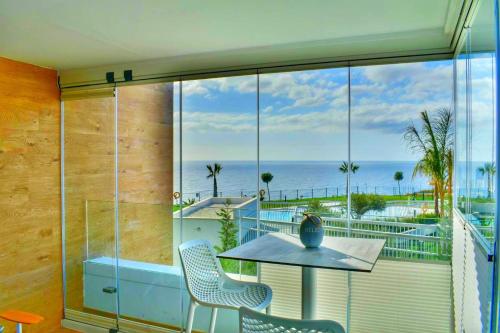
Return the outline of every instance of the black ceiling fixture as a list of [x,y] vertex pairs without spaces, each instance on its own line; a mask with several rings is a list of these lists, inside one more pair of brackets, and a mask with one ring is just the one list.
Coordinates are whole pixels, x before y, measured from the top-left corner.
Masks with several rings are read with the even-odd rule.
[[132,70],[125,70],[124,73],[124,80],[127,81],[132,81],[133,79],[133,77]]
[[115,82],[114,73],[115,72],[107,72],[106,75],[106,79],[107,83],[113,83]]

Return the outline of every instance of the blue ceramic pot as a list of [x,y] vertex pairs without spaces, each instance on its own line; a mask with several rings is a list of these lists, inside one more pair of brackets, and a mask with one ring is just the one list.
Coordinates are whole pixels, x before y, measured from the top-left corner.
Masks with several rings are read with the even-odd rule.
[[303,245],[307,248],[316,248],[320,246],[322,242],[324,235],[324,230],[322,224],[322,219],[318,216],[309,214],[305,214],[303,221],[301,223],[299,232],[301,241]]

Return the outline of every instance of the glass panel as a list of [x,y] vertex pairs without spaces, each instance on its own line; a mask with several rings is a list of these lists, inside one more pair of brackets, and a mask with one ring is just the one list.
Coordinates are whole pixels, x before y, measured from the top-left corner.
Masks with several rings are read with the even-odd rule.
[[469,31],[468,47],[467,98],[468,98],[466,143],[467,147],[467,191],[468,211],[466,211],[466,219],[468,223],[465,234],[464,284],[463,307],[463,315],[461,324],[463,331],[472,332],[489,332],[490,328],[491,290],[492,292],[493,268],[492,257],[495,238],[495,218],[496,204],[494,199],[496,170],[495,152],[496,148],[495,143],[495,115],[496,111],[495,98],[495,54],[494,1],[480,1],[480,6]]
[[[342,68],[260,75],[259,85],[260,105],[260,187],[263,194],[261,198],[260,229],[262,233],[269,232],[298,233],[298,227],[303,218],[303,213],[308,212],[321,216],[324,222],[325,234],[329,236],[346,236],[348,227],[346,186],[347,172],[341,167],[348,159],[348,69]],[[270,267],[263,264],[262,273],[262,281],[269,284],[273,289],[273,314],[289,317],[301,318],[300,285],[300,269],[291,269],[274,265]],[[326,272],[318,270],[318,317],[336,320],[345,326],[347,309],[347,273],[339,271]],[[334,289],[336,282],[338,287],[335,291],[336,298],[332,300],[331,294],[321,291]],[[282,286],[297,286],[292,288]]]
[[[386,65],[352,68],[351,150],[356,172],[352,174],[352,212],[354,229],[376,228],[378,232],[412,234],[416,236],[437,236],[431,243],[407,238],[388,238],[385,255],[390,257],[434,260],[449,259],[450,249],[440,248],[440,234],[448,231],[451,203],[450,197],[454,125],[451,112],[452,94],[452,61],[437,61],[432,62]],[[431,136],[439,138],[439,142],[432,144]],[[429,154],[437,157],[436,161],[430,159]]]
[[[108,97],[68,101],[64,102],[64,182],[65,213],[66,287],[66,319],[82,320],[109,328],[116,327],[117,293],[115,254],[116,245],[115,238],[115,110],[115,97]],[[94,315],[103,316],[110,319],[98,319]],[[89,314],[85,316],[78,314],[82,312]]]
[[137,85],[118,88],[118,196],[119,200],[118,213],[118,246],[119,252],[118,261],[120,329],[145,330],[150,325],[156,325],[168,328],[180,328],[182,319],[180,309],[180,288],[181,272],[179,268],[174,268],[173,194],[174,186],[174,133],[173,129],[174,83],[158,83],[160,84]]
[[[197,239],[210,240],[216,252],[226,251],[253,237],[255,233],[252,227],[256,223],[257,203],[257,79],[256,75],[187,81],[182,84],[182,241]],[[221,260],[222,268],[233,278],[240,279],[256,280],[256,264],[227,260]],[[219,310],[218,318],[225,318],[217,321],[215,331],[226,332],[238,330],[238,320],[236,311]],[[195,330],[206,330],[211,312],[206,308],[199,308],[196,313],[194,324]]]
[[[436,331],[443,332],[450,331],[451,299],[448,295],[451,285],[451,233],[450,228],[451,198],[450,192],[453,151],[453,132],[454,128],[451,105],[453,100],[453,69],[451,61],[426,62],[357,67],[351,69],[351,155],[353,163],[351,181],[351,196],[352,236],[362,238],[381,238],[386,240],[385,248],[372,273],[367,275],[353,273],[351,282],[350,325],[352,332],[375,331],[386,332],[423,331],[431,327]],[[431,136],[438,139],[434,145]]]
[[[467,164],[468,140],[467,123],[468,119],[467,104],[467,80],[468,56],[465,44],[455,61],[455,106],[456,128],[456,153],[455,160],[456,164],[455,169],[455,193],[457,207],[462,214],[467,217],[470,211],[468,201],[468,185]],[[465,31],[468,35],[468,30]]]
[[493,1],[483,1],[470,31],[470,77],[471,91],[470,136],[470,165],[471,169],[470,210],[469,221],[481,234],[491,246],[494,241],[494,214],[495,210],[494,187],[496,174],[495,147],[495,100],[494,93],[495,49],[494,16]]

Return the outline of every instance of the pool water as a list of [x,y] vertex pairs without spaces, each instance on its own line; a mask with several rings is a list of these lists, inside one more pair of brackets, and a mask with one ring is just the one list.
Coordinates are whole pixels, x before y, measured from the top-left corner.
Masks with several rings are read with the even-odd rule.
[[[365,220],[369,220],[373,218],[390,217],[413,217],[422,213],[422,209],[418,207],[406,206],[399,205],[401,206],[387,206],[384,210],[380,211],[375,211],[371,210],[365,213],[361,218]],[[284,222],[292,222],[296,214],[301,215],[302,212],[299,212],[300,208],[296,212],[293,210],[260,210],[260,219],[262,220]],[[331,212],[341,212],[343,208],[339,207],[330,207]]]
[[381,211],[377,211],[371,210],[365,213],[362,217],[362,219],[369,219],[375,217],[414,217],[422,213],[422,209],[417,207],[405,206],[389,206]]
[[284,222],[292,222],[294,216],[294,212],[290,211],[280,210],[261,210],[260,213],[260,219],[263,220],[273,221]]

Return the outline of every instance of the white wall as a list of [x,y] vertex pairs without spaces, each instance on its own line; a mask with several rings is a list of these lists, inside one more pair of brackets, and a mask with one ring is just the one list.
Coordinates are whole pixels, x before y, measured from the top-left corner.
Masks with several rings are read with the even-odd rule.
[[[194,218],[184,217],[182,224],[182,241],[185,241],[197,239],[202,239],[209,240],[214,245],[220,245],[219,233],[220,227],[220,222],[215,219]],[[174,252],[174,266],[180,266],[180,260],[178,252],[178,247],[181,242],[181,224],[179,218],[174,218],[173,232],[174,232],[173,238]]]

